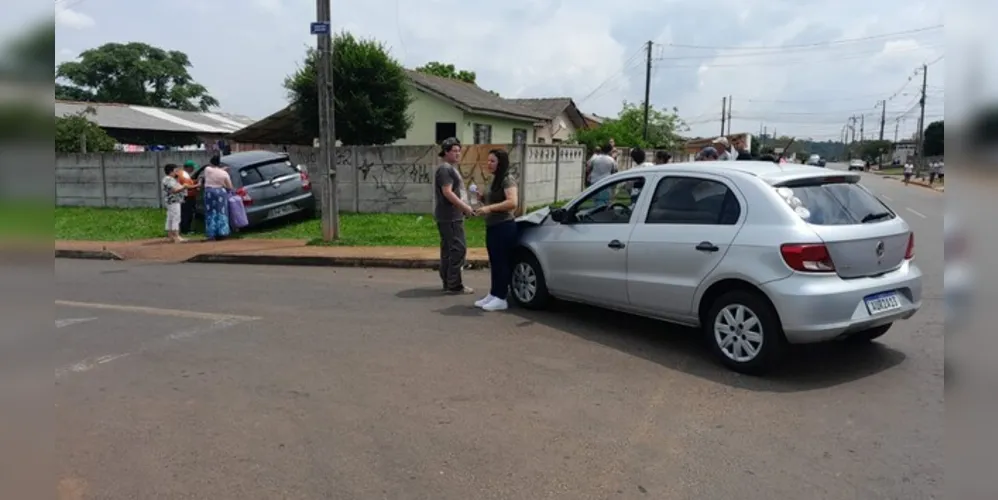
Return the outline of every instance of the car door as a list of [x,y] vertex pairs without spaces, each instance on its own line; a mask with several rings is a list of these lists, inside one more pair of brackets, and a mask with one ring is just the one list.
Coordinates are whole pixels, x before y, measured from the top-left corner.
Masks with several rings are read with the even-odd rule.
[[633,308],[652,315],[682,320],[694,317],[693,302],[695,294],[701,283],[720,262],[728,250],[744,220],[745,204],[740,194],[726,178],[709,174],[670,174],[659,179],[641,217],[630,236],[627,255],[628,294]]
[[557,296],[613,307],[625,307],[628,303],[626,278],[627,254],[627,243],[636,218],[637,206],[641,200],[637,190],[644,186],[647,175],[634,174],[613,180],[566,207],[566,219],[552,228],[551,237],[545,242],[548,267],[548,286]]

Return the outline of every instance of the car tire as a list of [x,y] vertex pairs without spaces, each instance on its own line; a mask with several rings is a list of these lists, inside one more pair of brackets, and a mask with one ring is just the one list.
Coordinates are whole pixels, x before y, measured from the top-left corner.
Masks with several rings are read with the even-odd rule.
[[[778,314],[767,300],[755,292],[743,290],[735,290],[722,295],[714,301],[702,321],[703,332],[712,352],[723,365],[736,372],[752,375],[761,375],[777,367],[783,360],[788,346]],[[730,326],[740,329],[734,331],[725,328],[733,319],[741,322]],[[751,350],[755,350],[755,354],[750,356]],[[725,330],[731,333],[726,335]]]
[[527,251],[521,251],[515,255],[512,265],[512,274],[510,282],[510,296],[515,303],[528,309],[537,310],[545,308],[551,302],[551,297],[547,290],[546,283],[542,268],[534,255]]
[[887,324],[872,328],[858,332],[846,338],[847,341],[851,343],[862,344],[871,342],[883,336],[889,331],[893,324],[892,322]]

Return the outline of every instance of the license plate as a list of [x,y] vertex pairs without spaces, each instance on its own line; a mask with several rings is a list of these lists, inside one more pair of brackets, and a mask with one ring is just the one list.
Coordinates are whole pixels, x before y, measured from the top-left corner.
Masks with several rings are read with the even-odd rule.
[[900,298],[896,292],[887,292],[869,296],[865,298],[865,303],[868,310],[871,315],[876,315],[900,309],[902,308],[902,303]]
[[293,213],[297,211],[297,206],[293,204],[282,206],[269,211],[267,218],[271,219],[279,217]]

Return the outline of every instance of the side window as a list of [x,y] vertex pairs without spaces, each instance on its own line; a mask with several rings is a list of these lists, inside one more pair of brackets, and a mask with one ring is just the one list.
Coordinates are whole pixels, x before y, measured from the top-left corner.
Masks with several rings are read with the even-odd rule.
[[725,184],[712,180],[690,177],[671,176],[662,179],[658,184],[653,195],[645,222],[651,224],[735,225],[741,215],[741,207],[736,197]]
[[247,186],[258,183],[263,182],[264,179],[260,172],[254,167],[247,168],[244,168],[239,171],[239,179],[237,182],[242,186]]
[[609,184],[590,194],[572,207],[572,211],[579,224],[625,224],[630,223],[634,209],[645,186],[645,178],[640,176],[625,179]]

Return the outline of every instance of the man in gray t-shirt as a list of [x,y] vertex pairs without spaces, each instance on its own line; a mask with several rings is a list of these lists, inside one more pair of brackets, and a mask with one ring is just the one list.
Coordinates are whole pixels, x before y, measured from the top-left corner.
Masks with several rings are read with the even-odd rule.
[[439,270],[444,290],[450,293],[468,294],[474,291],[463,284],[462,272],[467,252],[464,225],[464,217],[474,213],[473,209],[463,198],[463,180],[457,167],[461,154],[461,144],[455,137],[442,141],[440,155],[444,161],[436,170],[434,180],[434,214],[440,236],[440,266]]
[[[595,184],[617,171],[617,164],[610,154],[613,149],[612,145],[608,144],[603,146],[600,153],[589,160],[587,165],[589,184]],[[593,197],[596,204],[609,204],[610,190],[605,190]]]

